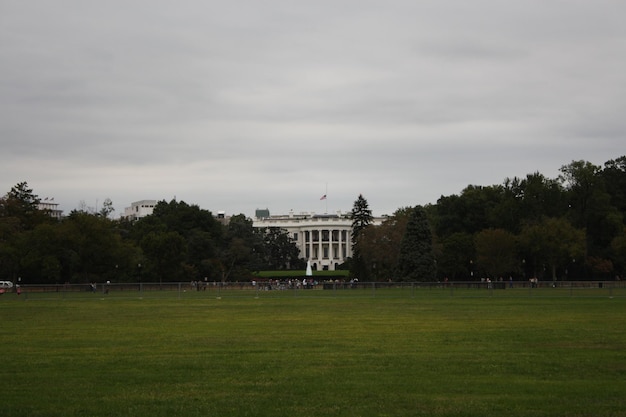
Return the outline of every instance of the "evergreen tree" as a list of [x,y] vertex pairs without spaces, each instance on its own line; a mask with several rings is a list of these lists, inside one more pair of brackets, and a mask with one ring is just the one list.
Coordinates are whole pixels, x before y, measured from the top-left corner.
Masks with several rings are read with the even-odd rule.
[[369,207],[367,200],[360,193],[358,197],[354,204],[353,209],[351,214],[352,226],[352,245],[354,249],[357,244],[358,239],[363,230],[371,224],[373,220],[372,213]]
[[360,193],[354,204],[351,215],[352,225],[352,233],[351,237],[352,245],[352,251],[351,276],[355,277],[361,280],[367,280],[368,276],[368,269],[362,256],[359,245],[359,241],[364,231],[373,221],[373,217],[367,201]]
[[416,206],[413,210],[409,218],[404,236],[400,245],[400,250],[396,272],[396,279],[402,281],[431,281],[435,279],[435,273],[436,273],[431,230],[424,207]]
[[29,187],[26,182],[21,182],[12,187],[5,197],[0,199],[0,217],[3,223],[14,222],[18,225],[20,230],[31,230],[38,224],[49,222],[53,219],[44,212],[39,209],[40,198]]

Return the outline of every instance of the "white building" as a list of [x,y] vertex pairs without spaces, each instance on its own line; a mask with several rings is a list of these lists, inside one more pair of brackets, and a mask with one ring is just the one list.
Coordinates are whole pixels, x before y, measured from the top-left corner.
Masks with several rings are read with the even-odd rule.
[[[255,218],[252,225],[257,228],[266,228],[277,227],[285,230],[295,242],[300,252],[300,257],[311,262],[313,269],[320,270],[334,270],[348,258],[352,256],[351,240],[352,224],[349,213],[323,214],[307,213],[295,214],[291,212],[286,215],[269,215],[269,210],[257,210]],[[383,218],[374,218],[373,224],[378,225],[382,223]]]
[[140,200],[142,201],[133,202],[130,207],[125,208],[124,217],[129,220],[137,220],[152,214],[157,202],[156,200]]
[[63,211],[59,209],[59,204],[54,202],[54,198],[50,199],[46,197],[46,198],[38,203],[38,209],[42,211],[46,211],[50,216],[58,220],[62,218]]

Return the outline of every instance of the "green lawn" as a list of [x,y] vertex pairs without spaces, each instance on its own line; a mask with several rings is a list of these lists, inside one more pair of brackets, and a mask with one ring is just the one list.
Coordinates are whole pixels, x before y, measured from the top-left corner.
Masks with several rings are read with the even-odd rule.
[[0,374],[2,385],[1,416],[364,416],[626,416],[626,297],[535,297],[520,289],[518,296],[450,296],[448,292],[426,291],[413,297],[372,297],[368,291],[346,292],[346,297],[331,291],[313,291],[314,296],[293,296],[288,292],[232,297],[225,293],[187,293],[161,298],[77,294],[61,298],[22,298],[10,293],[0,297],[2,364]]

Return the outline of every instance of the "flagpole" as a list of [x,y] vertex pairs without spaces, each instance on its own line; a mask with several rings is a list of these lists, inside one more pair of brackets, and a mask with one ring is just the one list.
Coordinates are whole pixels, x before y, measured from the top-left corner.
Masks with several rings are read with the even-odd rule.
[[326,197],[325,201],[325,205],[326,211],[325,209],[325,214],[328,214],[328,183],[326,183],[326,194],[325,192]]

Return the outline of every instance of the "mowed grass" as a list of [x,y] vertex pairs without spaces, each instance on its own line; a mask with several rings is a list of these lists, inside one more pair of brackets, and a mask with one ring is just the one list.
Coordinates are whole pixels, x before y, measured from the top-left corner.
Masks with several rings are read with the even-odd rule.
[[2,362],[0,369],[2,399],[0,415],[7,416],[467,416],[626,416],[626,298],[473,297],[419,297],[413,298],[335,297],[218,298],[199,296],[169,299],[86,297],[48,300],[22,299],[9,293],[0,299]]

